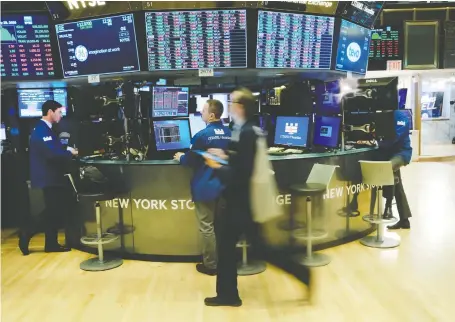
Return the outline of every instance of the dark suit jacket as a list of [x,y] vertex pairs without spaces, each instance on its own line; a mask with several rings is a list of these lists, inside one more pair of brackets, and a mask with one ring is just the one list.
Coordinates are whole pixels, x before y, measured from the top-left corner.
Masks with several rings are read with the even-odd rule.
[[33,188],[59,187],[67,185],[67,179],[63,176],[68,170],[68,164],[72,157],[72,154],[64,148],[60,141],[53,131],[49,128],[45,122],[41,120],[32,131],[30,139],[30,148],[29,152],[30,156],[30,174],[31,184]]
[[256,143],[257,135],[253,128],[254,122],[251,121],[244,124],[241,129],[238,141],[235,138],[235,133],[233,133],[233,138],[229,144],[228,150],[229,158],[229,166],[224,166],[218,170],[219,177],[226,186],[225,195],[229,211],[231,216],[251,217],[250,196],[250,183],[253,172],[256,152]]

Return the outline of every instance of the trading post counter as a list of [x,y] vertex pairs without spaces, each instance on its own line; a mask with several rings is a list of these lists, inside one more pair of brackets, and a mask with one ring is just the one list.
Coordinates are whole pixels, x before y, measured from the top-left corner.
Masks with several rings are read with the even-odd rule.
[[[91,160],[81,162],[80,167],[94,166],[111,180],[110,185],[117,185],[125,192],[116,199],[101,202],[101,214],[103,230],[122,235],[117,241],[107,246],[105,250],[120,251],[126,256],[138,257],[142,255],[169,256],[197,256],[201,254],[201,248],[194,206],[191,200],[190,186],[191,170],[180,165],[174,161],[146,161],[138,162]],[[290,185],[305,182],[312,168],[315,163],[335,165],[338,167],[326,193],[320,200],[315,200],[315,210],[313,214],[313,229],[329,233],[326,238],[313,243],[315,249],[323,249],[361,238],[372,231],[372,227],[362,220],[362,215],[368,213],[370,197],[369,187],[361,184],[361,176],[359,160],[373,160],[376,151],[373,147],[340,152],[277,156],[270,156],[275,172],[280,192],[276,202],[283,207],[283,216],[263,225],[262,231],[268,246],[279,249],[288,247],[292,241],[288,230],[283,230],[282,224],[288,219],[291,198],[288,189]],[[72,227],[78,235],[96,234],[96,227],[94,205],[80,201],[78,208],[79,227]],[[306,216],[304,198],[296,199],[297,221],[304,223]]]

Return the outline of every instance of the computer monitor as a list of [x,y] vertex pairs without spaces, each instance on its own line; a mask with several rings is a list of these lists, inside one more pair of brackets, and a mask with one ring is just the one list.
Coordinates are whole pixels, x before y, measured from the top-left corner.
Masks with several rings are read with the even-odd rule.
[[306,147],[308,139],[309,117],[300,117],[282,116],[277,117],[274,144],[278,145],[294,147]]
[[344,113],[344,122],[346,130],[345,133],[345,141],[348,142],[365,141],[372,140],[374,137],[372,132],[374,127],[375,121],[375,113],[363,112],[358,112],[354,113]]
[[153,124],[154,131],[157,151],[184,150],[190,148],[191,144],[190,126],[188,120],[161,120],[157,121],[154,121]]
[[326,147],[333,148],[337,147],[339,143],[339,138],[341,121],[341,117],[333,117],[317,116],[315,119],[313,144],[317,146],[322,146]]
[[150,117],[155,118],[184,117],[188,117],[189,112],[188,108],[189,104],[189,88],[187,87],[154,86],[153,89],[152,105],[150,113]]
[[341,113],[341,102],[340,85],[338,80],[336,81],[328,82],[316,85],[316,114],[321,115],[333,115]]
[[374,135],[377,140],[382,140],[393,141],[396,137],[396,117],[395,113],[400,113],[404,111],[386,111],[384,112],[374,113]]
[[344,111],[390,111],[398,109],[399,106],[398,101],[399,97],[398,90],[398,77],[390,77],[388,78],[360,79],[358,81],[358,86],[355,92],[344,95],[343,100],[345,101],[344,106]]
[[203,121],[202,116],[200,113],[194,113],[196,114],[191,114],[190,113],[189,118],[191,133],[191,137],[193,138],[197,133],[206,128],[207,124]]
[[42,117],[42,110],[41,110],[43,103],[49,100],[54,100],[62,105],[62,112],[64,117],[66,114],[68,102],[67,101],[67,88],[44,88],[39,89],[17,89],[18,97],[19,118],[38,118]]

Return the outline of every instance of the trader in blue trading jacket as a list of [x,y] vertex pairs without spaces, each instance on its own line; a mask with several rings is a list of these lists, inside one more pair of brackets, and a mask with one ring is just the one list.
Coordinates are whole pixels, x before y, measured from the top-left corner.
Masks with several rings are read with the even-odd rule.
[[[68,205],[64,202],[68,200],[68,191],[64,188],[68,186],[68,179],[64,176],[68,168],[68,164],[72,157],[78,154],[77,150],[70,148],[65,149],[52,129],[53,124],[58,123],[62,117],[62,105],[56,101],[48,100],[42,106],[42,118],[33,130],[30,139],[30,176],[32,188],[37,188],[42,189],[44,198],[45,208],[44,216],[45,244],[45,252],[65,252],[71,249],[58,244],[58,228],[64,214]],[[20,232],[19,247],[24,255],[29,255],[29,242],[35,231],[30,222],[24,224]]]
[[[386,199],[386,203],[383,218],[388,219],[393,218],[392,209],[392,201],[395,196],[399,216],[399,220],[395,225],[387,227],[390,229],[410,229],[410,224],[409,219],[412,215],[404,189],[401,177],[400,168],[409,164],[412,157],[412,150],[410,138],[410,128],[409,119],[404,110],[396,110],[394,113],[395,140],[384,140],[378,142],[379,150],[379,155],[382,161],[386,160],[391,161],[395,179],[395,186],[384,186],[383,191],[383,195]],[[373,213],[374,204],[372,199],[371,212]]]
[[211,148],[223,149],[227,149],[229,143],[231,138],[231,131],[223,125],[220,119],[223,113],[223,106],[221,102],[217,100],[208,100],[203,108],[202,115],[202,119],[208,126],[196,134],[192,140],[192,146],[190,151],[186,153],[177,153],[174,157],[175,160],[180,161],[181,165],[192,167],[194,170],[191,186],[192,195],[196,210],[200,234],[202,238],[203,263],[195,265],[198,272],[212,276],[217,274],[217,260],[216,241],[214,227],[214,220],[218,207],[219,199],[222,193],[223,187],[214,170],[205,165],[204,158],[193,151],[206,151]]

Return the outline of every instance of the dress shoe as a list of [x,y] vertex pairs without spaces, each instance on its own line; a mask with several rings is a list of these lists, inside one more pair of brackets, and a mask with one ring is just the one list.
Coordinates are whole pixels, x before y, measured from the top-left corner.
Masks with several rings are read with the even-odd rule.
[[221,298],[217,296],[218,297],[206,298],[204,301],[206,306],[225,306],[238,307],[242,306],[242,302],[240,298],[232,299],[227,299]]
[[23,255],[25,256],[30,254],[29,249],[29,243],[31,238],[28,233],[20,232],[19,235],[19,247]]
[[58,244],[57,245],[47,246],[45,246],[45,251],[46,253],[63,252],[68,252],[72,249]]
[[404,229],[410,229],[410,223],[408,219],[404,220],[401,220],[395,224],[387,227],[387,228],[391,230]]
[[196,265],[196,270],[200,273],[211,276],[215,276],[217,274],[217,270],[215,269],[206,267],[204,264],[200,263]]

